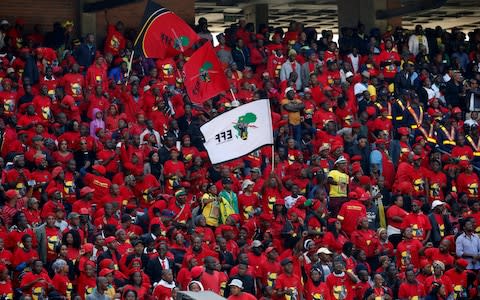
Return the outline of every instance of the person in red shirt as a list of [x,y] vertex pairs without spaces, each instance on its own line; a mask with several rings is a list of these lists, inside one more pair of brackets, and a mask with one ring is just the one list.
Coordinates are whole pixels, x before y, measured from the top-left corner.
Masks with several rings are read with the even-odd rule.
[[359,219],[357,229],[351,235],[351,240],[354,244],[357,250],[358,249],[364,250],[366,255],[368,259],[373,259],[379,254],[380,246],[376,233],[374,230],[369,229],[369,223],[367,217],[363,217]]
[[397,72],[398,68],[400,64],[400,56],[397,51],[393,50],[393,41],[389,39],[384,42],[385,50],[381,52],[376,58],[378,64],[381,68],[384,76],[387,82],[392,82]]
[[99,85],[103,88],[104,92],[108,90],[108,79],[106,70],[105,65],[105,60],[103,56],[99,55],[96,59],[94,64],[93,64],[88,68],[86,76],[86,83],[88,88],[92,89],[97,86]]
[[399,243],[397,247],[397,265],[400,269],[404,270],[409,264],[413,264],[417,269],[419,266],[419,255],[420,251],[423,247],[422,243],[418,240],[414,240],[413,237],[412,227],[409,226],[405,228],[403,236],[404,236],[404,240]]
[[401,239],[401,231],[403,227],[403,220],[408,214],[403,208],[403,199],[402,195],[397,195],[393,197],[395,202],[387,209],[386,214],[388,227],[387,228],[387,232],[390,240],[395,247],[400,241]]
[[444,262],[445,267],[448,268],[452,267],[454,263],[454,257],[449,253],[450,245],[450,241],[445,239],[440,242],[438,248],[433,247],[429,247],[427,248],[423,251],[423,255],[428,259],[430,263],[432,263],[437,260],[442,262],[443,264]]
[[464,171],[459,174],[457,178],[456,184],[458,192],[461,193],[461,192],[466,193],[468,198],[471,200],[478,200],[478,191],[480,180],[477,174],[473,172],[473,168],[469,161],[462,160],[459,165]]
[[221,279],[220,272],[216,270],[216,266],[217,262],[215,258],[211,256],[207,256],[204,260],[205,271],[202,273],[200,281],[206,291],[211,291],[215,293],[220,294],[221,288]]
[[453,293],[453,285],[449,277],[445,275],[444,274],[445,268],[445,264],[442,262],[437,260],[432,263],[433,270],[434,270],[432,275],[426,278],[424,285],[426,290],[428,293],[432,290],[434,282],[435,283],[436,283],[444,285],[448,296],[452,291]]
[[294,297],[296,299],[303,299],[303,284],[301,278],[294,274],[293,269],[293,262],[291,258],[287,258],[281,261],[281,265],[283,269],[283,273],[277,277],[275,284],[275,294],[278,299],[290,299]]
[[13,291],[12,284],[9,277],[9,271],[7,267],[3,264],[0,264],[0,297],[1,297],[5,299],[13,299]]
[[20,287],[25,295],[29,295],[38,297],[41,296],[46,296],[53,287],[52,282],[48,275],[48,273],[44,270],[42,260],[34,260],[32,264],[32,268],[31,272],[27,272],[22,278],[20,285]]
[[438,160],[433,160],[430,162],[431,166],[431,170],[427,171],[428,187],[428,192],[429,190],[428,197],[429,203],[431,203],[435,200],[440,200],[441,202],[444,198],[444,194],[443,191],[447,184],[447,179],[446,174],[442,171],[441,166],[441,162]]
[[420,200],[413,200],[412,203],[412,213],[408,214],[403,220],[403,227],[411,226],[413,231],[413,238],[420,241],[425,245],[429,240],[432,227],[428,218],[420,209],[423,204]]
[[52,279],[52,284],[55,290],[63,296],[70,300],[72,292],[73,287],[72,283],[67,275],[69,271],[69,267],[66,261],[62,259],[58,259],[52,264],[52,268],[55,273],[54,277]]
[[171,269],[167,269],[162,271],[162,278],[154,289],[153,292],[154,299],[159,300],[166,300],[173,299],[174,293],[175,288],[176,290],[176,286],[174,280],[173,274]]
[[342,229],[350,236],[358,224],[358,220],[366,216],[366,209],[364,204],[359,201],[365,199],[366,199],[367,195],[361,195],[361,199],[356,192],[351,192],[347,195],[350,200],[342,204],[341,208],[336,218],[342,223]]
[[229,300],[253,300],[257,299],[256,297],[249,293],[245,292],[243,292],[243,282],[239,279],[233,279],[229,285],[231,295],[226,299]]
[[330,293],[330,299],[338,299],[353,300],[355,296],[354,290],[353,288],[355,284],[359,282],[359,280],[355,274],[350,270],[346,270],[345,263],[340,259],[333,262],[333,271],[326,279],[326,284],[328,289]]
[[278,260],[279,255],[277,249],[273,247],[268,247],[265,251],[266,259],[260,264],[256,277],[260,279],[262,286],[268,286],[275,287],[275,282],[282,270],[280,263]]
[[83,178],[83,182],[93,190],[93,202],[97,204],[101,203],[104,198],[108,195],[111,185],[111,181],[105,177],[106,173],[105,167],[101,165],[93,165],[92,168],[92,173],[86,173]]
[[467,281],[468,273],[466,272],[466,268],[470,262],[464,259],[459,259],[455,261],[455,267],[450,269],[445,272],[445,276],[448,276],[452,283],[454,295],[454,299],[458,299],[460,297],[467,298]]
[[105,41],[104,53],[110,53],[114,56],[120,55],[120,51],[124,49],[126,44],[126,41],[122,33],[124,28],[124,25],[122,21],[118,21],[115,26],[109,23],[107,15],[107,11],[105,9],[105,18],[107,25],[107,37]]
[[398,298],[402,300],[415,299],[420,299],[426,296],[424,285],[420,283],[416,280],[416,276],[413,269],[410,269],[405,272],[406,276],[406,281],[401,284],[400,285],[398,294]]
[[322,270],[318,268],[311,268],[310,275],[307,282],[305,286],[305,299],[308,300],[318,300],[316,299],[330,300],[330,292],[325,282],[323,282],[321,278],[322,278],[323,274]]
[[33,106],[34,104],[36,114],[41,118],[42,122],[47,123],[51,121],[53,117],[51,109],[52,103],[51,104],[51,99],[48,95],[48,87],[44,84],[42,84],[40,90],[40,95],[35,96],[32,101]]

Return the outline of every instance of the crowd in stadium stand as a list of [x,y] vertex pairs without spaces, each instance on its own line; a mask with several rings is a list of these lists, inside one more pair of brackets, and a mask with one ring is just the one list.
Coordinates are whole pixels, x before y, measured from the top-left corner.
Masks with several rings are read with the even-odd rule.
[[[25,20],[7,16],[0,24],[0,201],[0,295],[2,299],[174,299],[178,291],[212,291],[229,299],[318,300],[351,299],[480,299],[480,210],[479,193],[480,29],[466,34],[459,29],[424,29],[419,25],[412,31],[390,27],[366,31],[364,25],[341,29],[338,43],[333,41],[333,33],[305,27],[293,21],[287,31],[240,21],[218,35],[215,50],[232,88],[202,104],[191,103],[183,87],[182,69],[192,51],[158,61],[135,55],[128,75],[135,30],[125,29],[121,21],[108,25],[106,40],[98,40],[94,35],[78,36],[78,26],[70,21],[55,24],[52,32],[43,33],[38,25],[26,31]],[[212,166],[204,148],[200,126],[220,114],[250,102],[266,98],[270,99],[275,141],[274,150],[269,145],[233,161]],[[206,18],[200,18],[195,28],[203,43],[213,42]]]

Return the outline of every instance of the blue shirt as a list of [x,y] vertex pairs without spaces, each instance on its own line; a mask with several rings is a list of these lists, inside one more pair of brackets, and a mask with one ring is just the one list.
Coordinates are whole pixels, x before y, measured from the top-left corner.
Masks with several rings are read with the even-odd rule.
[[[463,233],[457,237],[456,242],[456,253],[458,257],[462,257],[464,255],[468,255],[475,256],[480,255],[480,239],[477,234],[474,233],[470,235]],[[474,270],[480,269],[480,262],[478,261],[473,264],[471,258],[464,258],[469,261],[469,266],[468,264],[467,269],[476,269]]]

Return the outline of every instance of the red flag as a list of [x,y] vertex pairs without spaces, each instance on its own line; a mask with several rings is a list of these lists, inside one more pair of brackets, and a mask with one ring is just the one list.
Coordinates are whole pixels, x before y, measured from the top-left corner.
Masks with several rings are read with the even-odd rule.
[[184,84],[191,101],[200,104],[230,88],[228,81],[221,64],[217,57],[211,44],[212,43],[207,42],[191,56],[184,66],[185,80]]
[[159,58],[163,59],[167,57],[174,56],[192,47],[199,39],[198,35],[179,17],[167,9],[149,0],[146,6],[142,23],[143,24],[135,42],[135,52],[143,53],[144,57],[149,58]]

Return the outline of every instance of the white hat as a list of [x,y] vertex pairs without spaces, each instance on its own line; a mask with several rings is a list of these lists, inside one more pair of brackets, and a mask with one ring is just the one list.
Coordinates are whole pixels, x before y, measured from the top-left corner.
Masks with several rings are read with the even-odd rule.
[[367,78],[370,78],[370,74],[369,71],[366,70],[362,72],[361,75]]
[[295,90],[291,87],[287,87],[285,90],[284,95],[285,93],[285,97],[289,91],[293,91]]
[[8,20],[3,19],[5,20],[0,21],[0,25],[9,25],[9,24]]
[[436,201],[433,201],[431,208],[434,209],[438,206],[444,205],[445,203],[439,200],[434,200]]
[[252,247],[260,247],[262,246],[262,242],[258,240],[254,240],[252,243]]
[[242,190],[243,190],[249,186],[250,185],[254,185],[255,183],[249,179],[245,179],[242,183],[242,187],[241,185]]
[[331,255],[332,253],[329,249],[325,247],[322,247],[318,249],[316,253],[318,254],[322,253],[324,254]]
[[15,69],[11,67],[9,68],[7,68],[7,74],[14,73],[15,73]]
[[240,106],[240,102],[239,101],[235,99],[236,100],[231,101],[231,107],[236,107]]
[[343,157],[345,156],[341,156],[335,161],[334,165],[336,165],[340,163],[345,163],[348,161]]
[[243,282],[241,280],[237,279],[233,279],[229,285],[230,286],[235,286],[241,289],[243,289]]
[[355,75],[350,71],[348,71],[345,75],[346,78],[352,77]]

